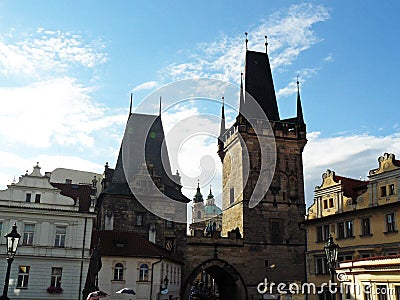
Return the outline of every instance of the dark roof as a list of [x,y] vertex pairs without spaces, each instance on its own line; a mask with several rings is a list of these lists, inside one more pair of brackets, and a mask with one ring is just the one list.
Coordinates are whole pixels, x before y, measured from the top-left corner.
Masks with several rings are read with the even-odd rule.
[[131,257],[164,257],[180,263],[183,263],[163,248],[154,244],[143,237],[139,233],[132,231],[98,231],[94,230],[92,233],[91,248],[95,247],[100,239],[100,247],[101,255],[104,256]]
[[[280,120],[272,75],[269,60],[267,53],[256,52],[252,51],[246,51],[245,72],[245,91],[251,95],[256,100],[263,110],[269,120],[276,121]],[[246,103],[245,107],[248,107],[248,103]]]
[[[146,162],[147,168],[153,179],[157,176],[164,187],[164,194],[170,198],[177,201],[188,203],[190,200],[181,193],[181,186],[173,180],[174,176],[171,171],[168,153],[166,146],[165,139],[161,117],[157,116],[141,114],[131,114],[129,118],[125,132],[124,139],[121,145],[116,165],[111,182],[103,192],[105,194],[112,194],[133,195],[127,183],[125,171],[130,178],[135,175],[140,174],[144,162]],[[124,171],[124,161],[129,161],[129,166]],[[123,155],[130,158],[124,160]],[[124,142],[130,144],[124,147]]]
[[350,197],[354,200],[362,193],[367,190],[368,181],[363,181],[350,178],[337,175],[334,175],[334,181],[337,182],[340,180],[342,183],[343,189],[343,193],[346,197]]
[[56,188],[61,190],[61,195],[62,195],[73,198],[76,202],[78,197],[79,199],[79,211],[84,212],[89,212],[89,208],[91,203],[92,186],[88,184],[75,184],[59,183],[55,183],[51,182],[52,183],[50,184]]

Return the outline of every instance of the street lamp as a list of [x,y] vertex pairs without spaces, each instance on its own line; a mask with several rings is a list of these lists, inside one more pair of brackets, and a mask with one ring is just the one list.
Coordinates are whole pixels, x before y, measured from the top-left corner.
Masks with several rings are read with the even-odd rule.
[[[332,235],[330,235],[326,244],[324,247],[325,252],[327,260],[327,262],[331,276],[331,283],[335,283],[335,274],[336,274],[335,270],[337,263],[337,258],[339,246],[338,245],[334,243]],[[332,299],[335,299],[335,293],[332,292]]]
[[11,231],[11,232],[6,235],[5,236],[7,240],[7,269],[4,286],[3,293],[3,294],[0,298],[0,300],[10,300],[7,296],[8,290],[11,265],[14,259],[16,252],[19,240],[21,236],[17,231],[17,226],[15,222],[14,224]]

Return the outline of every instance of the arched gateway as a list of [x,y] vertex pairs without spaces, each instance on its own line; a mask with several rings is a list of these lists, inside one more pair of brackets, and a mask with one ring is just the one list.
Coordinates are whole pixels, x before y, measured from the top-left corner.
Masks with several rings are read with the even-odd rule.
[[243,280],[237,270],[231,265],[227,262],[218,258],[214,258],[206,261],[202,263],[190,273],[185,283],[184,288],[184,295],[183,299],[190,299],[190,293],[194,283],[199,276],[205,272],[214,280],[216,285],[218,288],[219,300],[248,300],[247,291]]

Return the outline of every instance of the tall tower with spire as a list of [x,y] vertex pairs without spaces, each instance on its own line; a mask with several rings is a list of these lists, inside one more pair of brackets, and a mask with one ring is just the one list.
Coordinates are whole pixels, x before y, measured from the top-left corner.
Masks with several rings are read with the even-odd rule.
[[[246,37],[246,49],[244,83],[241,78],[241,90],[239,102],[239,113],[233,126],[227,130],[222,125],[218,145],[218,153],[223,164],[223,204],[222,235],[226,236],[229,231],[238,228],[245,242],[260,245],[264,245],[266,253],[265,259],[281,265],[291,265],[281,269],[275,274],[269,271],[268,280],[304,280],[304,261],[302,256],[305,250],[306,241],[304,232],[300,229],[299,224],[304,220],[305,210],[303,165],[302,154],[306,141],[306,126],[304,122],[298,82],[297,99],[297,117],[281,119],[278,108],[268,53],[255,52],[247,49],[247,35]],[[246,100],[248,93],[252,96],[264,112],[268,119],[274,135],[276,150],[276,166],[269,189],[257,206],[250,208],[249,201],[260,175],[261,163],[261,141],[264,137],[256,134],[250,123],[246,118],[251,102]],[[249,176],[246,181],[246,169],[245,164],[249,164],[248,172]]]

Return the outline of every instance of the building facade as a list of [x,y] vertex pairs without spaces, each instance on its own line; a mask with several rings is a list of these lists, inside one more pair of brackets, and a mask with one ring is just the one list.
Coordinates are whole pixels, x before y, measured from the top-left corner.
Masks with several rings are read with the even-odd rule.
[[[314,202],[308,210],[307,219],[304,223],[307,233],[308,246],[307,251],[307,273],[308,281],[319,285],[329,280],[328,270],[323,246],[331,233],[340,247],[338,261],[361,259],[378,256],[395,255],[400,253],[400,241],[397,222],[400,217],[399,211],[400,205],[399,189],[400,177],[400,161],[395,159],[395,155],[386,153],[378,159],[379,167],[370,171],[368,181],[361,181],[336,175],[335,172],[329,170],[322,175],[322,185],[315,188]],[[329,297],[329,293],[320,294],[320,298]],[[318,298],[315,294],[310,298]]]
[[337,270],[338,273],[344,273],[343,280],[341,283],[341,291],[344,299],[365,300],[395,300],[400,299],[400,255],[394,255],[390,256],[378,256],[367,258],[363,258],[342,262]]
[[[89,260],[90,238],[95,217],[94,208],[94,193],[91,185],[66,184],[52,184],[49,177],[41,174],[40,167],[35,165],[32,173],[21,176],[18,182],[8,185],[7,189],[0,191],[0,221],[1,235],[3,236],[10,231],[13,223],[17,224],[21,238],[11,270],[8,296],[12,299],[30,300],[37,299],[81,299],[81,293],[86,275]],[[4,237],[0,241],[0,260],[5,263],[0,264],[0,281],[4,283],[6,246]]]
[[98,283],[102,290],[109,294],[108,299],[112,300],[127,299],[126,295],[115,293],[124,288],[128,288],[134,290],[136,294],[134,299],[139,300],[159,300],[180,299],[182,264],[173,258],[169,252],[144,238],[134,231],[127,232],[115,231],[94,231],[92,240],[94,244],[100,241],[100,249],[102,257],[102,266],[98,275]]

